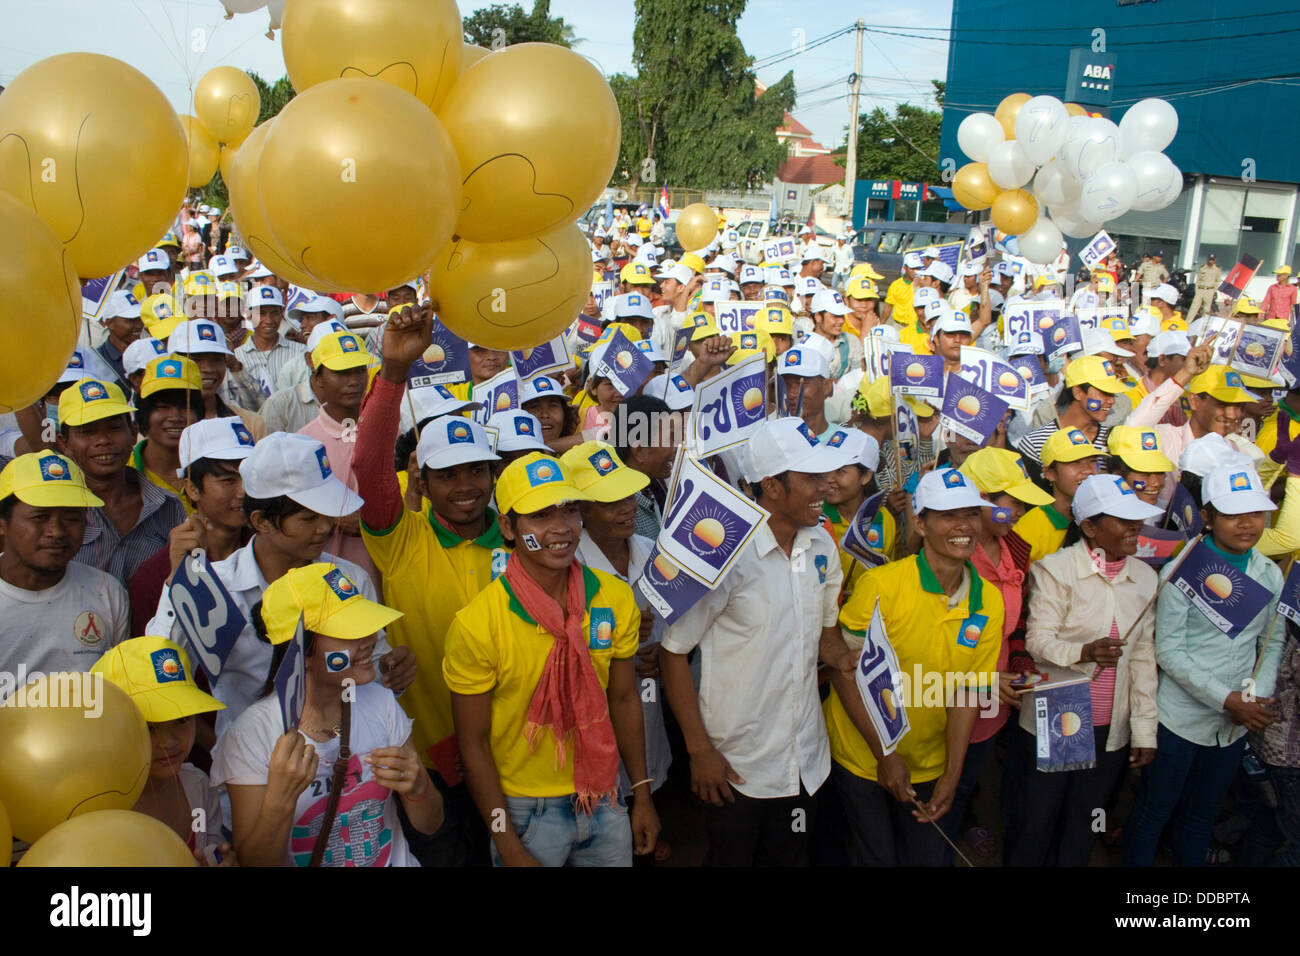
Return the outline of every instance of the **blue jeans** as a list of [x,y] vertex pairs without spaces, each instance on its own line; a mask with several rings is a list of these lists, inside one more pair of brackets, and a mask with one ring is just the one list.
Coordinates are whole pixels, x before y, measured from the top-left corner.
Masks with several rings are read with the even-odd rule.
[[1252,825],[1245,838],[1240,863],[1244,866],[1275,866],[1300,867],[1300,768],[1264,764],[1278,802],[1275,808],[1267,807],[1258,795],[1247,805],[1247,814],[1251,819]]
[[[544,798],[506,797],[507,808],[513,828],[528,851],[543,866],[601,867],[632,866],[633,842],[627,806],[620,799],[614,807],[604,802],[590,815],[576,809],[574,795]],[[501,866],[501,860],[494,841],[492,848],[493,866]]]
[[1162,831],[1172,818],[1171,841],[1175,866],[1205,866],[1215,819],[1241,762],[1246,743],[1245,737],[1225,747],[1199,745],[1180,737],[1161,724],[1158,729],[1156,756],[1143,771],[1137,803],[1124,829],[1124,866],[1153,866]]

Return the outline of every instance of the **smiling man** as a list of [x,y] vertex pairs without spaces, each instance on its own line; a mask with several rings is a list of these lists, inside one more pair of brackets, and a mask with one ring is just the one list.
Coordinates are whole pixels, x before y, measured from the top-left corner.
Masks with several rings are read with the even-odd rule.
[[[666,694],[687,745],[692,791],[705,803],[709,866],[807,865],[815,795],[830,773],[830,753],[817,690],[818,660],[852,669],[856,660],[843,645],[836,622],[842,573],[836,545],[820,522],[828,485],[827,474],[853,461],[845,449],[821,444],[805,422],[782,417],[763,423],[746,444],[744,472],[759,505],[771,515],[720,582],[664,633],[660,663]],[[686,656],[699,647],[703,679],[697,692]]]
[[[197,365],[190,360],[173,356],[163,356],[148,362],[142,379],[135,422],[142,437],[132,452],[131,465],[151,482],[166,491],[180,496],[184,480],[180,477],[179,445],[184,428],[203,417],[200,374]],[[188,515],[194,510],[187,499],[180,497]]]

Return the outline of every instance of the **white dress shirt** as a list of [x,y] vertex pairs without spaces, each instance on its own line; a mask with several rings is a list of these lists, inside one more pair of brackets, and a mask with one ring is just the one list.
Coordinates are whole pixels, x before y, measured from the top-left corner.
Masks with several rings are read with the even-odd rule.
[[701,656],[700,715],[711,742],[745,782],[731,785],[750,798],[775,798],[797,796],[802,782],[809,794],[818,790],[830,771],[829,744],[816,683],[821,629],[836,625],[842,573],[836,546],[824,528],[799,528],[789,557],[780,548],[767,524],[758,530],[725,578],[664,633],[662,647],[682,655],[699,646]]

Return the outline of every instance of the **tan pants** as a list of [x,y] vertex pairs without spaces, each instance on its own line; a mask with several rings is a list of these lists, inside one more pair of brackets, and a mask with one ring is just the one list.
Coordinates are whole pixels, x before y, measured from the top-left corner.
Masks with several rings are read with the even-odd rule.
[[1203,306],[1206,315],[1213,314],[1217,296],[1217,289],[1207,290],[1198,288],[1193,299],[1185,320],[1190,324],[1200,314]]

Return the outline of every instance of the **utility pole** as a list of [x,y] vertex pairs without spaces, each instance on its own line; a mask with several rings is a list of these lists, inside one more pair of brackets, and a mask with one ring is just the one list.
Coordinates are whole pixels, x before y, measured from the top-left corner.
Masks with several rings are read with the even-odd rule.
[[856,43],[854,71],[850,79],[851,87],[851,115],[848,133],[848,141],[846,161],[845,196],[846,214],[851,226],[854,209],[854,193],[857,174],[857,147],[859,120],[859,100],[861,85],[862,57],[863,41],[865,29],[863,19],[856,21]]

